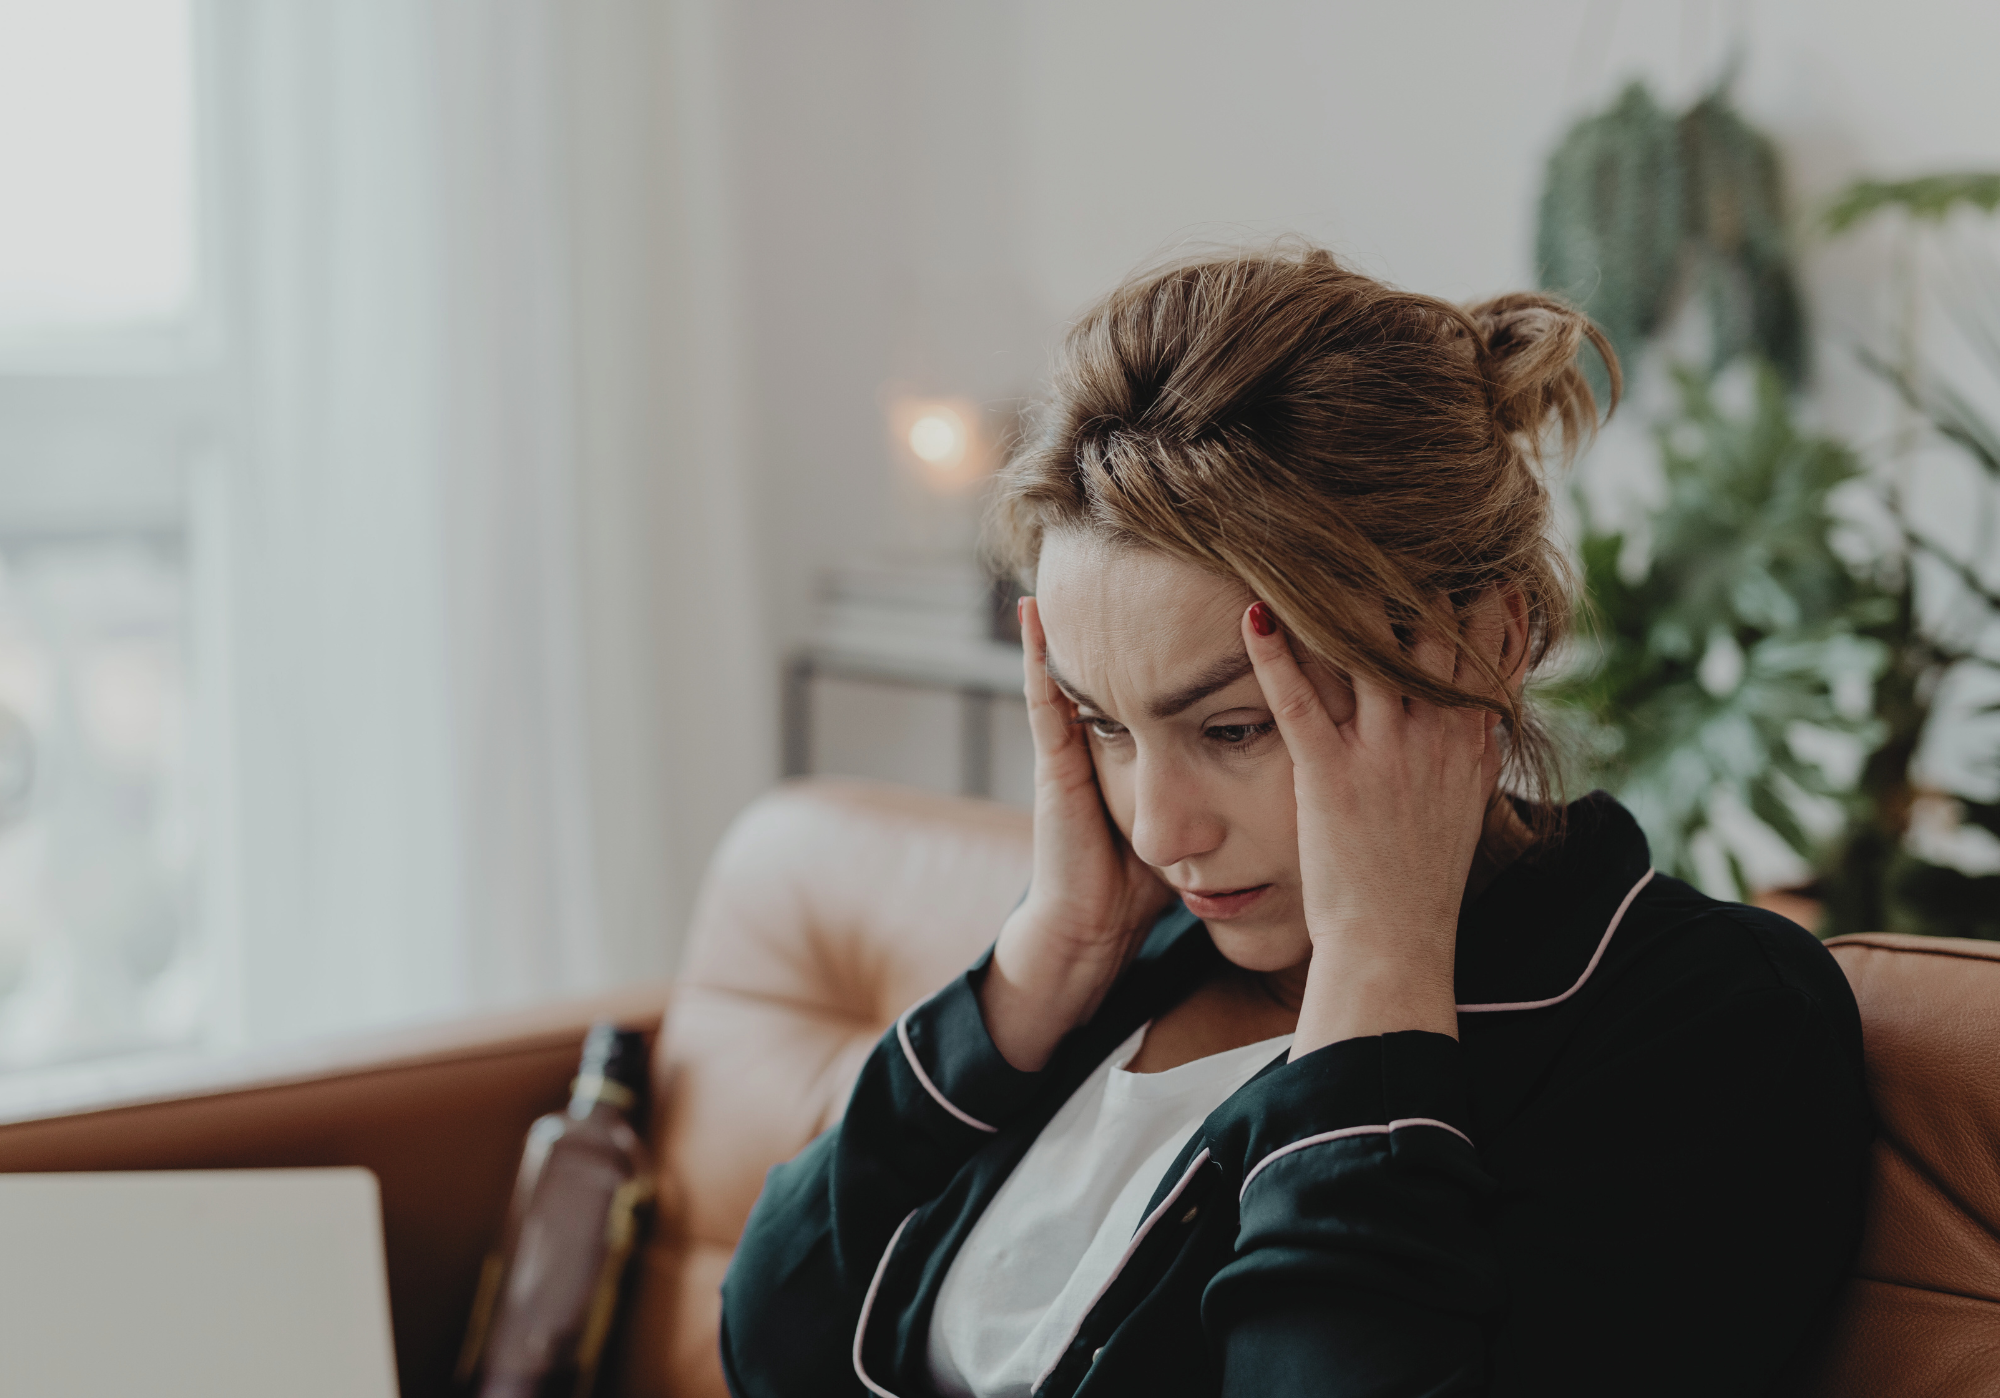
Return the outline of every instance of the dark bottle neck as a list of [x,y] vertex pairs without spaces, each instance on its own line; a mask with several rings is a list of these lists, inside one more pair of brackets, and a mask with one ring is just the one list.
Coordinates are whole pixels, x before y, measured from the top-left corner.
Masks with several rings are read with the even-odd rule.
[[583,1119],[601,1111],[629,1120],[637,1103],[635,1093],[624,1084],[597,1073],[586,1071],[578,1075],[572,1082],[568,1113],[572,1118]]
[[609,1115],[635,1123],[646,1078],[647,1048],[644,1035],[607,1021],[594,1024],[584,1042],[579,1069],[573,1083],[568,1115],[578,1119]]

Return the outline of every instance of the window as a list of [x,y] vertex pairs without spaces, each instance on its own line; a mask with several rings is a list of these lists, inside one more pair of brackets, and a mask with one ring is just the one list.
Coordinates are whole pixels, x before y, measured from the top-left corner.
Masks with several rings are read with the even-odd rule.
[[[674,376],[631,350],[652,343],[652,300],[628,292],[677,267],[650,231],[663,176],[653,61],[666,54],[650,7],[488,6],[151,0],[0,0],[0,314],[0,1071],[74,1062],[74,1069],[12,1072],[0,1104],[145,1078],[166,1049],[249,1048],[601,987],[614,976],[662,970],[682,877],[635,822],[671,808],[652,787],[665,764],[598,758],[653,750],[651,717],[654,575],[580,564],[586,535],[652,557],[651,489],[666,445],[653,397]],[[755,730],[730,762],[726,800],[760,777]],[[734,568],[738,556],[691,523],[685,543]],[[618,715],[620,738],[591,730],[597,714]]]
[[102,352],[108,341],[171,331],[185,324],[193,307],[197,281],[192,38],[194,30],[187,0],[0,0],[0,275],[0,350],[15,363],[46,371],[68,351]]
[[0,1067],[190,1039],[198,1027],[203,988],[198,943],[192,930],[194,838],[190,785],[184,616],[185,592],[180,542],[174,536],[109,533],[66,539],[29,536],[0,548],[0,904]]
[[200,880],[199,774],[190,645],[194,566],[187,523],[192,460],[215,435],[212,385],[194,346],[204,310],[199,244],[194,12],[189,0],[0,0],[0,1071],[192,1040],[211,1019]]

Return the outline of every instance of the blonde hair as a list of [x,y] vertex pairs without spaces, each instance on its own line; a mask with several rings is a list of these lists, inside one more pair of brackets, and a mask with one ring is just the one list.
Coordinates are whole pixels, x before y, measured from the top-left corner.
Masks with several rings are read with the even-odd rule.
[[[1045,536],[1068,529],[1169,555],[1242,582],[1273,608],[1297,647],[1323,663],[1445,706],[1486,708],[1507,722],[1509,783],[1544,806],[1560,783],[1547,729],[1462,635],[1462,610],[1491,589],[1513,590],[1525,601],[1530,670],[1568,635],[1572,577],[1550,534],[1551,500],[1540,468],[1553,435],[1566,462],[1597,427],[1596,401],[1576,361],[1586,341],[1605,359],[1615,403],[1621,379],[1607,338],[1581,313],[1552,297],[1519,292],[1465,307],[1403,291],[1341,266],[1330,252],[1300,243],[1174,262],[1129,278],[1077,321],[1060,353],[1038,427],[999,474],[990,526],[1000,559],[1029,585]],[[1443,637],[1488,684],[1472,689],[1438,681],[1414,662],[1406,643],[1414,627]]]

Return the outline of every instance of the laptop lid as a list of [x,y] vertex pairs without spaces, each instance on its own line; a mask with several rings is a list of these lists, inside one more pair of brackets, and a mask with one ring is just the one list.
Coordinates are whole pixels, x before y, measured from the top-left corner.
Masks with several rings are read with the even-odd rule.
[[117,1393],[175,1398],[397,1398],[376,1179],[368,1170],[352,1168],[31,1174],[0,1174],[0,1390],[27,1398],[99,1398]]

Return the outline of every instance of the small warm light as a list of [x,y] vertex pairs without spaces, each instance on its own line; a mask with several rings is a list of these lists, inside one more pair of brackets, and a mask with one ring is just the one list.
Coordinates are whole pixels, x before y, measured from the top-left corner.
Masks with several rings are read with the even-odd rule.
[[965,433],[955,414],[933,411],[918,418],[910,427],[908,437],[910,449],[922,461],[940,469],[951,469],[963,455],[965,448]]
[[882,395],[889,441],[895,457],[925,490],[949,495],[975,489],[992,468],[992,447],[982,430],[982,410],[976,402],[964,397],[936,397],[905,394],[889,386]]

